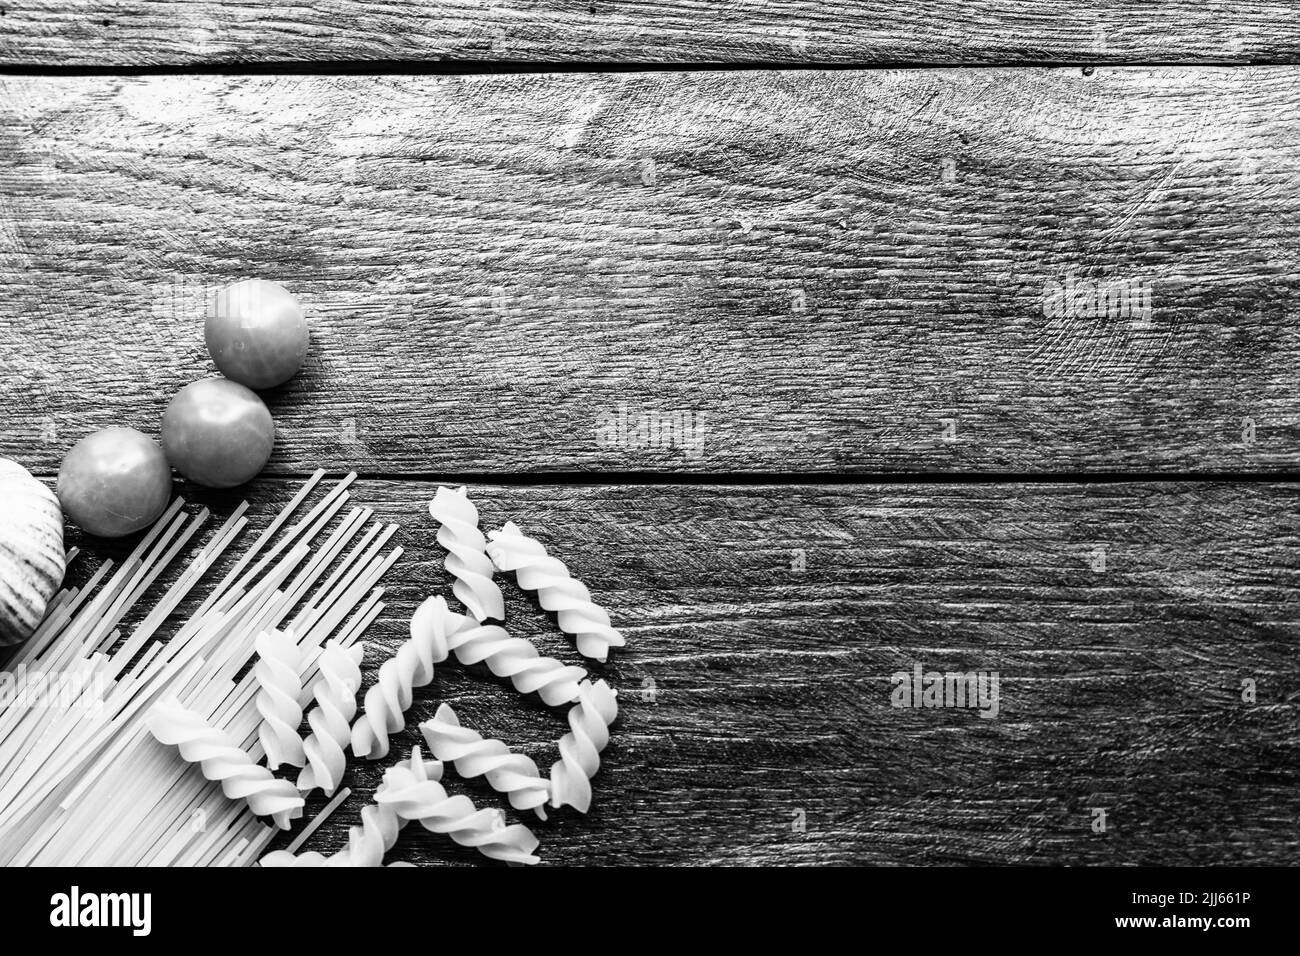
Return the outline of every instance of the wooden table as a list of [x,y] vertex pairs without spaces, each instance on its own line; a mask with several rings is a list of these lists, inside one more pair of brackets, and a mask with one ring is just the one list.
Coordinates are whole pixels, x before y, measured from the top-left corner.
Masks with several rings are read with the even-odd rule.
[[[49,478],[78,437],[111,423],[155,433],[165,402],[185,383],[213,372],[202,342],[202,304],[216,286],[254,275],[285,283],[308,305],[314,340],[306,372],[268,396],[280,433],[265,476],[234,493],[183,492],[223,513],[245,496],[263,521],[314,468],[360,472],[355,498],[402,527],[386,612],[369,632],[368,674],[400,643],[416,602],[450,586],[425,505],[439,483],[468,484],[490,528],[512,517],[554,546],[627,633],[628,648],[599,672],[621,691],[622,715],[597,782],[594,811],[537,827],[547,863],[1294,863],[1299,849],[1299,342],[1292,299],[1300,253],[1300,31],[1287,4],[980,3],[958,10],[917,3],[434,3],[419,17],[392,6],[337,0],[304,6],[61,2],[5,8],[0,32],[0,451]],[[475,669],[448,666],[412,709],[411,726],[448,700],[466,721],[550,766],[564,717]],[[1001,713],[891,707],[891,673],[924,669],[998,671]],[[353,797],[307,846],[340,847],[386,765],[353,761]],[[510,626],[566,660],[577,654],[532,602],[508,588]],[[428,833],[407,833],[394,857],[432,864],[479,859]],[[648,442],[617,424],[645,416],[680,427]],[[121,549],[71,534],[96,561]],[[465,790],[486,806],[504,802],[471,782]]]

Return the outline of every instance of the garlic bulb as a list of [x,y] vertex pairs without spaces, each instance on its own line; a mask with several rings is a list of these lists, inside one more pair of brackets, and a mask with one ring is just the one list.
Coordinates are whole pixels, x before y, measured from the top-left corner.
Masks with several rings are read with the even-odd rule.
[[30,636],[44,615],[48,603],[62,581],[65,565],[62,512],[55,494],[20,465],[8,459],[0,458],[0,647],[22,643]]

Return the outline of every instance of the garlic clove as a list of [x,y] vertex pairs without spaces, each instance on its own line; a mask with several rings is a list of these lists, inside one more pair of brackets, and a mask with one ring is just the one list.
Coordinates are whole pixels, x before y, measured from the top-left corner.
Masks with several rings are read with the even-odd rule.
[[55,494],[18,463],[0,457],[0,647],[20,644],[30,636],[44,616],[49,601],[59,587],[65,571],[65,559],[62,512]]

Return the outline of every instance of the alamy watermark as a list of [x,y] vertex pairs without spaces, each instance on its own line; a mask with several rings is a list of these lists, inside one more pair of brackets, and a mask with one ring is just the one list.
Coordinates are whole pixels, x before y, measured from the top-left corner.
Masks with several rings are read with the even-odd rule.
[[64,711],[75,708],[88,711],[93,718],[102,714],[107,686],[104,676],[100,673],[91,674],[84,671],[29,671],[23,662],[12,671],[0,671],[0,713],[11,706],[20,709],[47,708]]
[[998,671],[940,672],[924,672],[922,665],[916,662],[911,673],[900,671],[891,675],[890,682],[895,685],[891,695],[891,706],[898,708],[963,708],[978,709],[980,718],[991,719],[996,718],[1000,709],[999,676]]
[[51,897],[50,926],[58,928],[94,928],[117,927],[130,929],[134,937],[150,936],[152,925],[152,894],[147,892],[83,892],[78,885],[72,885],[68,892],[55,894]]
[[642,410],[631,408],[625,403],[620,403],[616,409],[604,411],[597,416],[595,429],[597,445],[603,448],[642,449],[678,449],[687,459],[698,460],[703,454],[705,425],[703,412]]
[[1043,315],[1048,318],[1058,317],[1127,320],[1135,327],[1146,327],[1151,324],[1153,312],[1152,303],[1153,284],[1141,278],[1117,278],[1096,281],[1078,278],[1067,274],[1064,281],[1048,280],[1044,285],[1042,296]]

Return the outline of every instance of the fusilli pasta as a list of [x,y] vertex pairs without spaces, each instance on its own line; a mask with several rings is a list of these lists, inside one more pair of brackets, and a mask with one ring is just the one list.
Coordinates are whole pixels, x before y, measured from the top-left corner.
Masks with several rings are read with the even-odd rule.
[[615,691],[603,680],[595,682],[583,681],[579,689],[579,701],[569,711],[568,718],[571,730],[559,742],[561,758],[551,768],[552,807],[570,805],[583,814],[588,811],[592,797],[591,779],[600,767],[600,754],[609,741],[609,725],[616,719],[618,711]]
[[227,732],[211,726],[201,715],[184,707],[174,696],[156,703],[148,716],[148,727],[153,736],[162,743],[176,746],[186,762],[199,764],[203,774],[207,779],[219,782],[226,796],[233,800],[245,800],[256,815],[272,817],[280,829],[288,829],[291,820],[301,816],[304,800],[290,781],[276,779],[269,770],[255,763]]
[[504,599],[494,580],[495,569],[485,550],[486,541],[478,526],[478,511],[468,497],[466,488],[439,487],[429,506],[431,516],[441,523],[436,539],[448,552],[444,565],[455,578],[453,593],[477,621],[504,620]]
[[527,827],[520,824],[505,825],[500,810],[477,809],[468,797],[461,795],[449,796],[441,785],[442,763],[435,761],[423,761],[416,746],[410,759],[391,768],[385,775],[383,788],[376,795],[376,802],[393,810],[399,819],[418,822],[432,832],[446,834],[461,845],[473,847],[489,858],[515,864],[536,864],[540,859],[532,853],[538,847],[538,840]]
[[[383,867],[383,857],[394,846],[405,823],[391,809],[371,803],[361,810],[362,825],[350,828],[348,847],[328,856],[312,851],[296,855],[287,851],[275,851],[262,857],[258,863],[264,867],[293,867],[302,868],[325,867]],[[408,866],[411,864],[395,863],[389,866]]]
[[594,602],[587,587],[571,575],[563,562],[549,555],[539,541],[523,534],[513,522],[507,522],[502,529],[488,533],[492,542],[485,547],[496,568],[502,571],[514,571],[520,588],[536,592],[542,608],[556,613],[561,630],[575,637],[578,650],[583,656],[603,662],[607,660],[610,648],[625,646],[625,638],[612,627],[608,613]]
[[467,779],[483,775],[496,791],[506,793],[512,806],[519,810],[534,809],[541,819],[546,819],[544,805],[550,796],[550,783],[541,777],[534,761],[525,755],[513,754],[501,740],[485,739],[477,732],[462,725],[450,705],[442,704],[433,719],[419,724],[420,729],[434,756],[440,761],[453,761],[458,774]]
[[277,850],[266,854],[258,860],[258,865],[267,868],[315,868],[328,866],[331,858],[314,851],[309,851],[299,854],[295,854],[285,850]]
[[485,662],[494,675],[510,679],[516,689],[525,694],[536,692],[547,705],[556,706],[574,701],[578,695],[578,682],[588,676],[582,667],[564,664],[552,658],[542,656],[529,641],[512,637],[501,626],[474,624],[448,634],[448,643],[462,664],[469,665]]
[[444,662],[449,654],[450,631],[473,623],[470,618],[451,613],[441,595],[424,601],[412,617],[409,638],[388,661],[381,665],[376,683],[367,692],[364,699],[365,712],[353,724],[351,735],[352,749],[357,756],[379,759],[387,755],[389,748],[389,735],[399,732],[405,725],[405,713],[413,700],[413,688],[424,687],[434,679],[434,664]]
[[256,707],[261,718],[257,734],[264,750],[269,769],[275,770],[284,763],[301,768],[305,760],[302,740],[297,731],[304,715],[298,701],[303,689],[300,677],[301,653],[293,633],[269,629],[258,634],[254,642],[258,658],[254,670],[259,689],[256,698]]
[[306,792],[318,786],[328,795],[333,795],[340,785],[346,766],[346,751],[351,741],[350,723],[357,712],[356,695],[361,683],[360,663],[364,653],[364,644],[345,647],[332,639],[325,645],[318,662],[320,676],[312,687],[316,705],[307,715],[312,732],[303,745],[306,763],[298,778],[297,787]]

